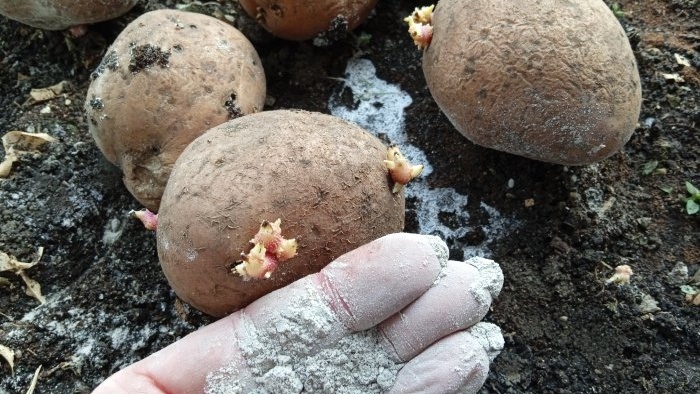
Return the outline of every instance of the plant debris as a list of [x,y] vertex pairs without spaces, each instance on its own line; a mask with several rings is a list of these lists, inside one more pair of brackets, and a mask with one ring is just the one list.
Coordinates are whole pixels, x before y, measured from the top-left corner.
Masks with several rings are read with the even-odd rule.
[[685,300],[693,305],[700,306],[700,290],[694,286],[688,285],[681,286],[681,290],[685,295]]
[[3,345],[0,345],[0,356],[1,356],[7,361],[10,366],[13,376],[14,374],[14,358],[15,354],[13,350]]
[[44,88],[31,89],[30,94],[30,98],[24,104],[34,104],[54,99],[61,95],[69,84],[69,82],[64,80],[54,85]]
[[33,394],[37,384],[39,375],[41,371],[42,367],[41,364],[36,370],[34,373],[32,380],[26,394]]
[[36,299],[42,304],[46,303],[45,297],[41,294],[41,285],[36,281],[30,278],[24,271],[38,264],[43,254],[43,247],[40,246],[35,256],[30,263],[21,262],[13,256],[12,256],[0,251],[0,272],[6,271],[10,271],[21,277],[27,287],[26,290],[27,295],[31,296]]
[[13,163],[19,160],[19,157],[23,154],[38,152],[40,147],[47,143],[56,141],[55,138],[45,133],[30,133],[16,130],[9,132],[2,137],[2,142],[5,153],[5,158],[0,164],[0,178],[5,178],[9,176]]
[[687,67],[691,67],[689,60],[683,56],[677,53],[675,54],[674,55],[675,59],[678,64]]
[[608,284],[614,283],[619,285],[628,284],[630,283],[630,278],[633,273],[632,268],[628,265],[620,265],[615,268],[615,273],[608,279],[607,279],[605,283]]

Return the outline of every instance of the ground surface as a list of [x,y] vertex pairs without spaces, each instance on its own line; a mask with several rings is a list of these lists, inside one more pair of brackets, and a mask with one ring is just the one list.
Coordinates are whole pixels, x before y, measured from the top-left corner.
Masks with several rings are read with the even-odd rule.
[[[700,266],[700,216],[685,211],[686,180],[700,186],[700,12],[696,0],[619,1],[620,19],[632,42],[642,79],[644,100],[638,128],[623,151],[596,165],[574,168],[540,163],[472,145],[452,128],[429,95],[420,67],[420,53],[413,50],[401,20],[419,2],[381,0],[375,16],[354,35],[325,48],[273,40],[230,7],[212,2],[191,9],[217,16],[230,15],[258,48],[268,77],[269,109],[294,107],[331,113],[330,99],[357,101],[345,71],[352,56],[369,59],[376,68],[376,77],[411,97],[400,110],[405,119],[405,143],[418,148],[432,166],[432,172],[419,182],[428,193],[409,192],[407,231],[435,231],[448,238],[455,259],[471,253],[484,253],[501,263],[507,283],[487,319],[503,327],[507,347],[494,363],[483,393],[541,393],[685,393],[700,392],[700,309],[684,299]],[[177,301],[160,272],[153,236],[125,217],[128,210],[138,207],[121,183],[119,172],[103,159],[90,137],[82,109],[91,71],[97,66],[105,49],[127,22],[146,10],[177,5],[164,0],[141,5],[121,19],[93,26],[87,34],[77,39],[63,32],[43,32],[0,17],[0,133],[16,130],[46,132],[58,139],[40,154],[22,156],[7,180],[0,181],[0,250],[28,263],[42,246],[41,262],[24,273],[41,284],[47,303],[43,306],[25,293],[22,278],[10,272],[0,273],[0,344],[15,350],[14,371],[0,358],[0,393],[26,392],[36,368],[42,366],[35,393],[85,393],[112,372],[163,347],[211,320]],[[41,103],[28,102],[30,89],[49,86],[66,79],[70,84],[57,98]],[[616,265],[629,264],[634,271],[630,286],[604,285]],[[459,209],[439,208],[443,203]]]

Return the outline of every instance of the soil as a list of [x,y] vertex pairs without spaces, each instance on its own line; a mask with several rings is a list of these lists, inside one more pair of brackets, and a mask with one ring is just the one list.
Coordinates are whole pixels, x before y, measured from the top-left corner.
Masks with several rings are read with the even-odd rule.
[[[417,1],[381,0],[369,22],[327,47],[273,39],[230,2],[149,1],[141,3],[124,17],[91,26],[86,34],[77,38],[66,32],[41,31],[0,17],[0,131],[45,132],[58,139],[36,154],[23,155],[13,167],[9,178],[0,181],[0,251],[29,263],[43,247],[39,263],[23,272],[41,285],[46,305],[27,295],[23,278],[9,271],[0,273],[0,344],[15,350],[14,370],[0,358],[0,393],[26,392],[37,368],[41,367],[34,393],[85,393],[116,370],[167,345],[213,320],[178,301],[162,275],[155,250],[155,236],[127,217],[127,211],[140,207],[123,186],[119,171],[104,160],[88,133],[83,108],[90,74],[99,64],[108,46],[128,22],[147,10],[186,4],[189,9],[229,20],[249,37],[261,55],[268,79],[268,108],[299,108],[329,113],[331,95],[356,105],[356,100],[344,85],[346,65],[353,58],[369,59],[376,68],[377,78],[399,87],[412,101],[403,111],[407,142],[423,151],[433,170],[420,181],[427,190],[447,190],[442,201],[423,201],[420,193],[408,194],[406,231],[434,232],[447,238],[454,260],[476,251],[500,262],[506,277],[505,287],[486,319],[501,326],[506,338],[506,348],[493,364],[483,393],[685,393],[700,392],[700,307],[687,301],[700,286],[700,220],[686,211],[686,181],[700,187],[700,12],[697,0],[619,0],[615,8],[635,51],[642,80],[644,103],[636,131],[622,151],[595,166],[567,167],[542,163],[475,146],[456,132],[431,98],[420,67],[420,54],[409,40],[402,18],[421,4]],[[30,89],[50,86],[64,80],[70,83],[55,99],[39,102],[28,101]],[[605,284],[616,266],[626,264],[634,271],[629,284]],[[429,227],[421,206],[438,204],[439,225]],[[440,204],[458,202],[459,209],[440,209]]]

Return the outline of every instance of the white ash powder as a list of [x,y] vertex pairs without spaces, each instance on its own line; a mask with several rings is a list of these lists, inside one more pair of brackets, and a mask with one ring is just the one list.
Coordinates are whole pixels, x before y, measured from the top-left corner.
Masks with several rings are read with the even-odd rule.
[[275,326],[257,329],[249,322],[244,321],[244,338],[239,338],[238,343],[247,361],[247,368],[258,387],[242,387],[238,372],[241,368],[237,365],[228,365],[209,375],[207,381],[206,394],[233,394],[242,393],[267,394],[290,394],[320,392],[347,394],[366,394],[386,392],[392,387],[403,364],[395,363],[381,346],[378,332],[373,329],[344,336],[342,332],[336,332],[338,327],[342,327],[320,295],[309,286],[305,294],[283,313],[269,312],[279,314],[269,321],[276,321]]
[[474,286],[488,292],[492,298],[498,297],[502,288],[504,281],[504,275],[499,265],[495,261],[476,256],[469,259],[464,263],[474,266],[479,272],[478,282]]
[[301,368],[305,390],[296,392],[320,392],[352,394],[385,392],[393,386],[398,372],[402,365],[394,362],[383,349],[379,343],[379,337],[375,329],[363,332],[356,333],[341,339],[335,346],[321,351],[316,354],[305,359]]
[[480,322],[466,330],[481,344],[481,346],[486,352],[491,362],[498,356],[503,349],[505,345],[504,339],[502,335],[501,330],[497,325],[487,322]]

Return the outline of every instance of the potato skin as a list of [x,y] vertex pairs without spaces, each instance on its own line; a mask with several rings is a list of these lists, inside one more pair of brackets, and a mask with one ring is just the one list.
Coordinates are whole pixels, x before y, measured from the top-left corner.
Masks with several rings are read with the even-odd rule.
[[[263,295],[317,271],[342,254],[386,234],[403,231],[405,209],[403,193],[391,194],[392,185],[383,161],[386,157],[386,148],[381,141],[355,125],[329,115],[299,111],[277,110],[244,116],[211,129],[188,146],[177,161],[163,196],[157,231],[158,252],[162,268],[169,282],[180,298],[210,315],[222,316],[238,310]],[[269,279],[245,280],[231,271],[242,252],[248,252],[253,245],[249,242],[258,230],[263,220],[273,221],[279,218],[284,238],[295,238],[299,244],[298,255],[282,263]]]
[[235,117],[260,111],[263,107],[266,93],[266,83],[261,61],[251,43],[235,28],[212,17],[199,14],[172,10],[158,10],[144,14],[128,25],[107,51],[103,61],[94,73],[92,82],[87,93],[85,108],[90,131],[100,149],[108,160],[118,166],[124,174],[124,183],[138,201],[153,212],[158,210],[161,196],[175,160],[189,143],[208,129]]
[[115,18],[127,12],[136,4],[139,0],[0,0],[0,14],[30,26],[47,30],[62,30],[72,26],[89,23],[95,23]]
[[[332,29],[344,29],[351,31],[365,21],[376,4],[377,0],[239,0],[240,4],[249,15],[254,18],[267,30],[275,36],[289,40],[300,41],[311,39]],[[345,26],[334,26],[340,22]]]
[[440,0],[433,16],[434,31],[432,41],[423,57],[423,69],[431,93],[442,110],[457,129],[476,144],[542,161],[568,165],[583,165],[600,161],[618,151],[629,139],[636,126],[641,106],[641,87],[635,59],[624,31],[612,13],[601,0],[566,1],[544,0]]

